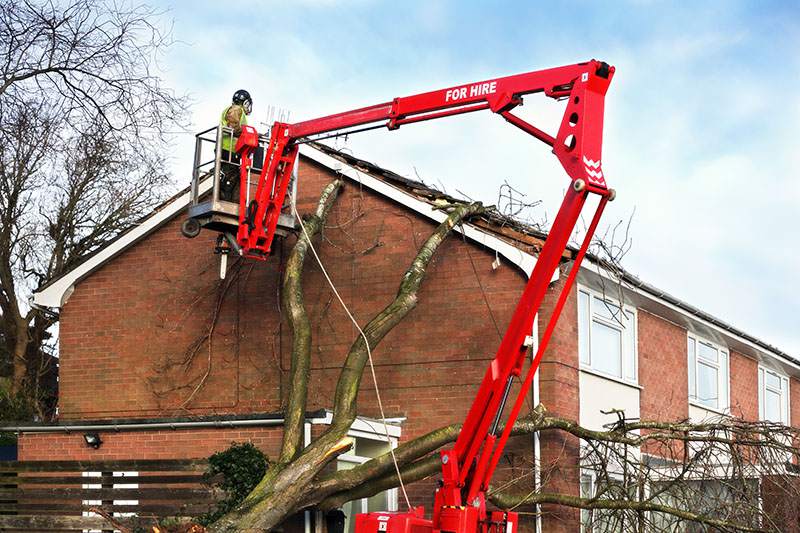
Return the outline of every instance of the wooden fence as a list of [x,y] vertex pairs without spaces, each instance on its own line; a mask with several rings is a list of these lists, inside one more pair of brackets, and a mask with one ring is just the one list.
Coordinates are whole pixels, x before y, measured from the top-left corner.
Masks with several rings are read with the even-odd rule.
[[202,474],[208,463],[204,460],[126,460],[122,461],[0,461],[0,531],[22,530],[27,531],[114,530],[107,519],[91,511],[95,509],[134,530],[151,530],[158,520],[167,518],[180,520],[198,516],[212,510],[223,495],[206,484]]

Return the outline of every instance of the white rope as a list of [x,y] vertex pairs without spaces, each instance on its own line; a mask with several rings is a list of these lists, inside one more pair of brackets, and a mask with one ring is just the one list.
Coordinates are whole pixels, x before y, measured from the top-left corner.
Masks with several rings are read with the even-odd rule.
[[401,474],[394,450],[392,446],[378,385],[372,357],[371,350],[367,337],[353,316],[334,285],[313,245],[300,216],[297,211],[295,202],[291,202],[293,214],[300,224],[302,231],[315,258],[324,276],[340,304],[355,327],[363,339],[366,347],[369,365],[377,401],[387,441],[390,446],[390,452],[398,479],[400,487],[409,510],[412,508]]

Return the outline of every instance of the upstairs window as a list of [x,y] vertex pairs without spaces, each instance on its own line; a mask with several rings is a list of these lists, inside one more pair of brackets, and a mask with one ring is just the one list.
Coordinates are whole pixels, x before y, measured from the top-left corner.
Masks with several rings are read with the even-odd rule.
[[628,306],[620,307],[619,303],[587,289],[580,287],[578,291],[579,353],[582,367],[608,376],[633,383],[637,382],[636,343],[636,311]]
[[758,370],[759,388],[759,416],[761,420],[789,425],[789,381],[787,377],[776,372],[760,366]]
[[702,407],[724,412],[729,408],[729,355],[726,349],[720,346],[689,333],[687,341],[688,357],[689,397],[691,402]]

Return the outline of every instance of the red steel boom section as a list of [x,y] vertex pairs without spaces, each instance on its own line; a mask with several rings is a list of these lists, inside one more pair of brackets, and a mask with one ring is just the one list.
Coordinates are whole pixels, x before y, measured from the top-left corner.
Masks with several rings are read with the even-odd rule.
[[[571,183],[495,357],[486,372],[479,390],[453,449],[441,452],[442,484],[436,495],[432,519],[424,519],[421,507],[401,513],[369,513],[356,516],[356,531],[363,533],[382,531],[401,533],[445,532],[462,533],[516,533],[518,521],[517,513],[501,511],[487,512],[485,495],[514,423],[517,419],[535,373],[606,204],[614,198],[614,190],[607,187],[602,171],[601,154],[605,95],[615,70],[603,62],[592,61],[448,88],[393,100],[389,102],[294,124],[276,122],[272,128],[266,159],[254,199],[246,207],[246,167],[253,141],[243,133],[236,148],[243,156],[238,242],[247,257],[265,258],[269,252],[300,143],[312,136],[371,124],[396,129],[402,125],[482,110],[490,110],[551,147],[570,178]],[[539,343],[535,354],[523,377],[523,370],[534,320],[589,194],[600,195],[598,205]],[[550,98],[567,99],[566,108],[555,138],[510,112],[521,103],[523,95],[542,92]],[[502,432],[497,434],[514,378],[523,381]]]

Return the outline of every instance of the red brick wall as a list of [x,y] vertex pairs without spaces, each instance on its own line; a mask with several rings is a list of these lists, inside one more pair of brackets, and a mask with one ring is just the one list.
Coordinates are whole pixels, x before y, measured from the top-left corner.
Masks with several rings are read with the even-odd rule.
[[[578,347],[578,324],[575,286],[573,286],[570,296],[566,302],[540,366],[540,401],[551,414],[579,421],[579,370]],[[579,466],[580,446],[578,439],[564,432],[546,432],[541,435],[541,460],[544,491],[580,496],[580,470]],[[579,510],[545,504],[542,508],[543,516],[542,524],[544,531],[570,532],[579,530],[580,514]],[[546,296],[539,317],[539,335],[543,335],[548,319],[551,314],[568,271],[562,266],[561,278]]]
[[[638,353],[638,379],[642,388],[640,392],[640,419],[645,420],[661,420],[672,421],[683,420],[688,417],[689,406],[688,402],[687,333],[685,329],[639,308],[637,315]],[[677,443],[670,443],[666,446],[654,442],[644,447],[643,451],[650,454],[665,457],[679,457],[684,449]]]
[[688,417],[687,333],[685,329],[641,309],[637,312],[638,324],[638,373],[639,383],[642,387],[640,395],[640,415],[642,419],[653,420],[682,420]]
[[[211,254],[213,235],[206,233],[191,241],[179,234],[180,216],[78,284],[63,310],[61,326],[61,415],[62,419],[155,416],[175,413],[207,368],[209,349],[202,345],[186,377],[181,367],[164,374],[165,359],[181,360],[194,341],[207,330],[217,294],[217,257]],[[459,418],[496,347],[525,280],[511,264],[492,271],[494,256],[455,237],[443,245],[430,266],[417,308],[375,350],[378,375],[388,411],[397,414],[424,413],[426,421],[418,430],[409,419],[409,430],[416,432]],[[279,410],[289,364],[290,336],[280,317],[277,293],[281,266],[292,241],[284,243],[269,262],[247,264],[238,281],[234,281],[220,310],[211,357],[211,372],[204,388],[187,407],[191,413],[249,412]],[[329,223],[346,227],[326,229],[326,242],[319,245],[323,261],[345,300],[363,324],[395,296],[401,275],[434,225],[409,213],[407,209],[348,184],[331,215]],[[314,329],[311,409],[332,405],[332,386],[355,332],[310,257],[305,272],[306,304]],[[332,179],[328,172],[305,160],[301,167],[300,212],[311,210],[322,187]],[[372,386],[364,387],[362,412],[373,415]],[[365,214],[354,224],[346,224],[359,211]]]
[[232,442],[250,442],[266,453],[268,457],[274,458],[279,450],[281,434],[280,428],[274,427],[252,428],[220,429],[216,428],[119,432],[100,432],[103,443],[98,450],[85,445],[82,431],[69,434],[24,434],[19,440],[19,460],[83,460],[88,461],[142,459],[183,459],[206,458],[214,453],[228,448]]
[[755,421],[759,419],[758,390],[758,363],[754,360],[732,350],[728,353],[730,357],[730,409],[732,415],[746,420]]

